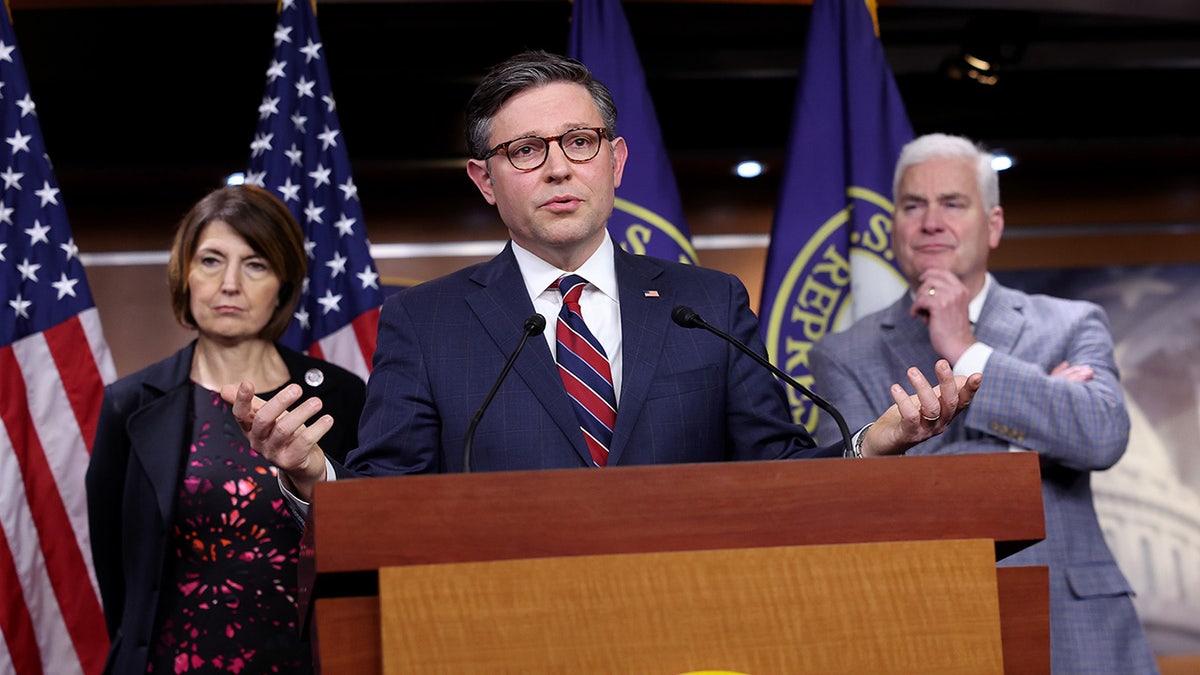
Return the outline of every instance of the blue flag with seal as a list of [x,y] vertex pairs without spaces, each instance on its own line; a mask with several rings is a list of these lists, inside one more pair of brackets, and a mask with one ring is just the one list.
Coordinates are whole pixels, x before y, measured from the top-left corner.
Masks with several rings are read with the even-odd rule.
[[618,133],[626,139],[634,159],[626,164],[621,186],[617,188],[614,210],[607,228],[615,240],[625,251],[696,264],[697,258],[685,220],[678,188],[662,137],[653,104],[646,87],[644,74],[620,0],[573,0],[568,55],[584,63],[611,91],[620,114]]
[[[879,40],[872,6],[861,0],[814,0],[805,55],[793,115],[793,125],[767,258],[760,311],[760,328],[772,362],[806,386],[813,384],[809,366],[809,350],[824,334],[845,328],[856,319],[893,302],[907,286],[891,251],[893,169],[902,146],[914,137],[911,126]],[[819,410],[790,389],[793,420],[814,432]]]

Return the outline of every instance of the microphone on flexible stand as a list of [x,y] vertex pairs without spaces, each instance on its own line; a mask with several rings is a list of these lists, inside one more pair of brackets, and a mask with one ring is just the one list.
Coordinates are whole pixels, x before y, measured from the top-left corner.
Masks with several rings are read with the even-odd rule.
[[463,473],[469,473],[471,469],[471,454],[474,434],[483,414],[514,364],[517,357],[521,352],[529,337],[542,334],[546,325],[546,319],[540,314],[534,313],[525,320],[523,334],[519,343],[506,362],[500,374],[478,410],[474,415],[469,425],[463,452]]
[[831,404],[804,386],[737,339],[708,324],[690,307],[680,305],[673,308],[671,316],[675,323],[686,328],[702,328],[722,338],[775,374],[831,415],[839,427],[843,440],[845,456],[853,456],[852,437],[843,415]]

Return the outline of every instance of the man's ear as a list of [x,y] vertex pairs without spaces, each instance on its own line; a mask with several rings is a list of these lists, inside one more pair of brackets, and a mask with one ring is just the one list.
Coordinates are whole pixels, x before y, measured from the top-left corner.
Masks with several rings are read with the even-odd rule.
[[994,249],[998,247],[1000,242],[1004,226],[1004,218],[1002,206],[997,205],[993,207],[988,215],[989,241],[990,248]]
[[470,178],[490,205],[495,205],[494,189],[489,169],[486,160],[472,159],[468,160],[467,167],[467,171]]
[[621,183],[623,173],[623,169],[628,155],[628,149],[623,137],[618,137],[612,142],[614,169],[614,188],[619,187]]

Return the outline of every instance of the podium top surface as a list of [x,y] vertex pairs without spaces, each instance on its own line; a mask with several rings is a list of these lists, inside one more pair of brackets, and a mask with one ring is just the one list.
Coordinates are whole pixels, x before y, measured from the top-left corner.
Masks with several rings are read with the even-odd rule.
[[305,534],[302,574],[372,571],[387,566],[583,555],[912,540],[992,539],[999,559],[1045,538],[1038,457],[1032,453],[989,454],[852,459],[789,460],[365,478],[318,484]]

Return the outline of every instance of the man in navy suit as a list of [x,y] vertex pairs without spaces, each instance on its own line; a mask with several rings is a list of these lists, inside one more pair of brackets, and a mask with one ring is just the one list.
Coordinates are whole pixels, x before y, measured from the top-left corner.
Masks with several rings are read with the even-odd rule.
[[[991,155],[963,137],[929,133],[904,146],[895,169],[893,252],[912,289],[893,305],[861,319],[845,331],[825,336],[813,351],[812,368],[819,390],[853,424],[871,419],[873,407],[884,402],[875,390],[910,364],[946,359],[961,373],[984,372],[985,380],[971,406],[946,433],[912,450],[914,455],[1030,451],[1040,455],[1046,530],[1045,540],[1002,561],[1004,565],[1047,565],[1050,573],[1051,660],[1054,673],[1153,673],[1158,671],[1130,598],[1132,592],[1104,540],[1093,505],[1089,473],[1110,468],[1124,454],[1130,431],[1107,319],[1101,308],[1091,303],[1026,294],[1000,285],[988,272],[988,255],[999,244],[1004,224],[997,173],[991,166]],[[825,417],[817,425],[821,438],[833,427]]]
[[[282,469],[298,496],[307,499],[315,482],[340,477],[462,471],[470,421],[523,337],[525,322],[536,312],[549,319],[545,337],[534,338],[522,350],[475,431],[471,469],[485,471],[585,467],[596,465],[556,365],[555,323],[563,300],[554,282],[569,272],[588,282],[580,300],[581,312],[611,365],[616,411],[605,466],[735,460],[757,460],[843,455],[840,442],[822,450],[790,417],[784,390],[769,372],[715,335],[674,325],[670,316],[675,305],[688,305],[710,324],[765,354],[744,286],[732,274],[626,253],[615,246],[606,229],[627,157],[626,141],[616,134],[616,107],[607,89],[578,61],[542,52],[525,52],[495,67],[476,90],[467,108],[468,176],[506,224],[511,240],[495,259],[408,289],[388,299],[381,312],[377,350],[359,431],[360,447],[348,456],[345,467],[325,459],[317,442],[331,422],[327,415],[305,423],[321,410],[315,398],[284,414],[301,393],[289,388],[262,405],[247,387],[225,390],[254,447]],[[914,368],[909,379],[915,395],[894,384],[885,414],[855,437],[856,455],[897,454],[942,431],[979,387],[979,376],[955,378],[945,362],[938,365],[936,389]]]

